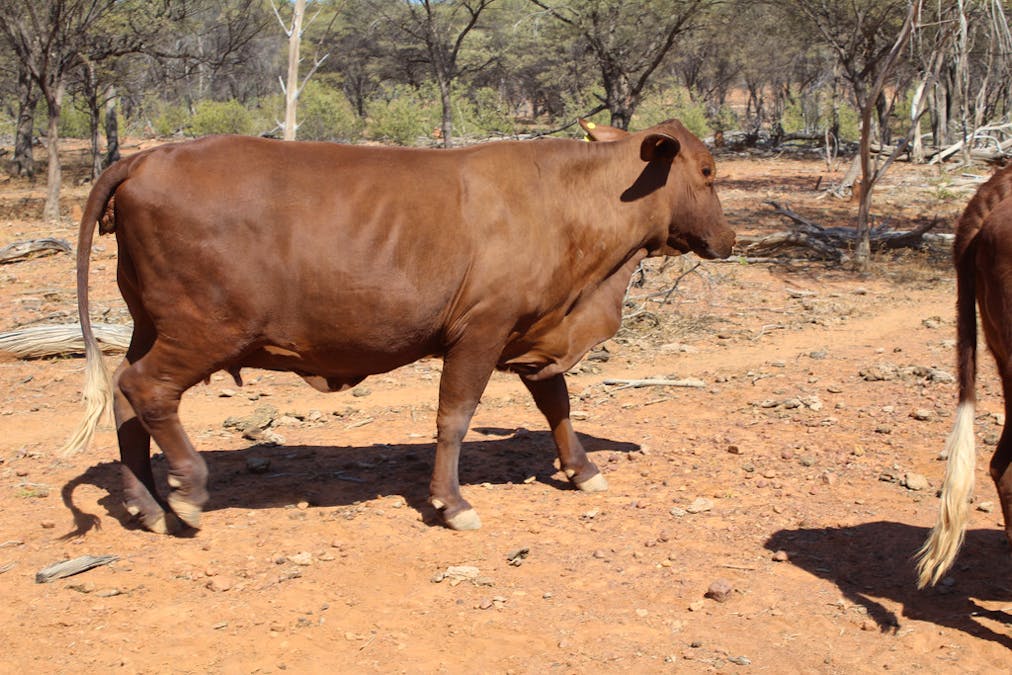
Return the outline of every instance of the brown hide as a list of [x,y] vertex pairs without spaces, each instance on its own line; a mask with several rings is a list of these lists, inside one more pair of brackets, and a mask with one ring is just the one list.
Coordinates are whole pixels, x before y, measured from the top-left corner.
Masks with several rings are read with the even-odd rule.
[[[139,450],[125,450],[122,427],[136,426],[135,446],[149,434],[162,446],[172,467],[173,509],[198,511],[204,495],[200,462],[175,419],[180,393],[216,371],[255,367],[296,372],[318,388],[335,391],[429,355],[445,356],[432,502],[454,513],[469,509],[457,490],[456,453],[476,402],[493,367],[520,372],[552,425],[564,464],[583,478],[598,473],[577,448],[571,452],[561,447],[571,443],[564,383],[540,387],[532,383],[560,377],[594,345],[614,334],[620,323],[622,297],[632,273],[642,257],[662,251],[694,251],[705,257],[727,257],[734,242],[713,188],[713,159],[702,144],[675,121],[605,144],[560,140],[497,143],[452,150],[426,150],[283,142],[245,137],[213,137],[146,151],[112,166],[94,187],[81,227],[81,244],[90,248],[91,230],[113,195],[114,217],[103,217],[103,229],[114,229],[119,247],[118,279],[135,324],[134,343],[116,378],[116,408],[124,464],[142,467]],[[152,493],[150,479],[128,475],[128,500],[152,529],[149,495],[130,483],[136,478]],[[78,262],[83,324],[87,321],[87,251]]]
[[[946,444],[947,465],[936,524],[918,556],[919,586],[937,583],[951,567],[963,542],[969,518],[969,503],[974,487],[975,445],[974,426],[976,394],[977,342],[977,308],[987,345],[995,360],[1003,388],[1006,420],[1012,419],[1012,321],[1008,315],[1012,304],[1012,167],[999,171],[977,191],[957,223],[954,251],[957,283],[957,360],[959,376],[959,402],[955,423]],[[1004,517],[1006,538],[1012,545],[1012,438],[1007,421],[990,462],[990,475],[997,489]]]

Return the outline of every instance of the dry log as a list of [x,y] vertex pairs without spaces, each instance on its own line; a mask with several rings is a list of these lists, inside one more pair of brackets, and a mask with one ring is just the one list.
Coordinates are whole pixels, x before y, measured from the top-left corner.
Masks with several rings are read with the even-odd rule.
[[51,238],[36,239],[12,243],[0,249],[0,264],[17,262],[41,255],[60,252],[68,252],[72,250],[71,246],[66,240]]
[[632,380],[624,379],[606,379],[602,383],[609,386],[616,386],[620,389],[631,388],[639,388],[649,386],[667,386],[693,388],[702,388],[707,385],[702,381],[694,378],[684,378],[680,379],[636,379]]
[[[848,254],[856,245],[858,241],[856,229],[848,227],[824,227],[809,220],[776,202],[768,201],[776,213],[789,219],[793,224],[791,230],[763,236],[759,238],[738,237],[740,242],[748,242],[745,252],[750,256],[766,256],[790,249],[805,249],[821,259],[842,262],[848,259]],[[869,240],[873,251],[901,248],[918,248],[924,244],[926,233],[938,224],[938,219],[923,224],[910,231],[896,231],[888,229],[888,223],[869,229]]]
[[37,572],[35,577],[36,583],[48,583],[54,580],[78,574],[96,567],[109,564],[119,559],[114,555],[92,556],[86,555],[76,558],[62,561],[49,566]]
[[[31,326],[0,334],[0,353],[5,353],[24,359],[83,354],[84,344],[79,323]],[[95,323],[92,328],[104,352],[123,352],[128,347],[132,332],[132,327],[128,325]]]

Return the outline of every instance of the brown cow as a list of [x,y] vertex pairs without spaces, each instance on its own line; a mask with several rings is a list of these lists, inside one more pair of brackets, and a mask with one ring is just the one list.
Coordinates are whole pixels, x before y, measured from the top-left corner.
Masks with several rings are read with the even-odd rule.
[[[1012,419],[1012,321],[1007,314],[1012,304],[1012,166],[1000,171],[979,189],[958,221],[954,250],[954,261],[957,273],[957,357],[959,376],[959,399],[955,423],[946,445],[947,467],[942,489],[939,518],[928,539],[918,554],[919,587],[935,584],[951,566],[963,541],[968,518],[969,500],[974,487],[975,448],[973,424],[976,399],[977,323],[975,304],[979,305],[985,340],[996,361],[1003,385],[1006,419]],[[1007,538],[1012,545],[1012,439],[1007,422],[990,463],[990,474],[996,486],[1002,507]]]
[[[337,391],[427,356],[441,356],[436,453],[429,498],[452,529],[475,529],[481,522],[458,488],[460,443],[493,369],[518,372],[550,426],[563,470],[578,489],[597,492],[608,486],[572,431],[564,374],[594,345],[613,335],[619,326],[623,293],[639,261],[654,252],[694,252],[706,258],[728,257],[734,241],[714,189],[714,161],[704,145],[675,120],[610,143],[586,143],[564,139],[495,143],[450,150],[404,149],[282,142],[246,137],[213,137],[144,151],[112,165],[94,184],[80,224],[78,259],[79,311],[87,348],[86,417],[67,449],[86,446],[105,407],[114,407],[128,510],[152,531],[170,532],[183,523],[197,528],[206,494],[207,465],[191,444],[177,417],[181,394],[216,371],[229,371],[238,381],[241,367],[295,372],[322,391]],[[88,270],[95,223],[101,218],[100,232],[115,231],[118,245],[118,283],[135,325],[126,357],[110,381],[99,356],[88,315]],[[157,495],[149,460],[152,437],[168,459],[171,492],[166,504]]]

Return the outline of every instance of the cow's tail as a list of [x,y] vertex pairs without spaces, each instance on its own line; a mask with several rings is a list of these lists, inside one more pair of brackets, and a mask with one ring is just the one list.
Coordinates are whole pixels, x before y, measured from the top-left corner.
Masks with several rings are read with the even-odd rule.
[[969,514],[969,502],[974,488],[975,456],[974,422],[976,397],[975,390],[977,355],[977,330],[975,276],[975,242],[971,241],[964,246],[956,261],[957,279],[957,354],[959,385],[959,399],[954,426],[947,440],[944,453],[947,458],[945,477],[942,485],[938,519],[927,540],[917,554],[918,588],[934,585],[952,565],[963,542]]
[[96,224],[101,220],[103,233],[113,231],[114,223],[111,217],[104,217],[106,209],[117,187],[126,179],[135,158],[131,157],[113,164],[98,178],[89,195],[79,227],[77,258],[77,287],[78,309],[86,356],[85,381],[82,391],[85,413],[78,425],[60,451],[60,455],[69,455],[87,448],[101,419],[111,411],[113,398],[113,385],[92,328],[89,310],[88,292],[90,257]]

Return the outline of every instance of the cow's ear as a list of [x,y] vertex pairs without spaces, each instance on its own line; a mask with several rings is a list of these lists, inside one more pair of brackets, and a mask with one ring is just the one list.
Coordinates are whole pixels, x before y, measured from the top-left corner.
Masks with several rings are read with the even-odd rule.
[[680,142],[674,137],[667,134],[659,133],[652,133],[645,138],[641,144],[640,155],[642,160],[646,162],[657,160],[671,161],[680,152]]
[[607,142],[618,140],[628,135],[628,132],[608,125],[599,125],[584,119],[578,118],[579,123],[586,133],[585,139],[590,141]]

